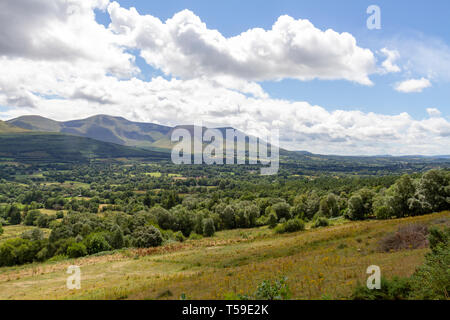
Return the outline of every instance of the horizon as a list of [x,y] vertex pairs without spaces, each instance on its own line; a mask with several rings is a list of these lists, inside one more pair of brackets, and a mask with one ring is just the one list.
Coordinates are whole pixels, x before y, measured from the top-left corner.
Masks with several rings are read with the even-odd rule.
[[[374,154],[373,155],[355,154],[350,155],[344,154],[337,154],[315,153],[311,152],[308,150],[292,150],[285,148],[281,148],[290,152],[306,152],[315,155],[331,156],[346,157],[429,157],[433,158],[446,157],[450,157],[450,154],[431,154],[427,155],[419,154]],[[136,123],[153,124],[173,128],[187,126],[197,126],[194,124],[180,124],[173,126],[158,123],[146,122],[139,122],[130,120],[122,116],[117,116],[105,114],[97,114],[89,116],[85,118],[80,118],[65,120],[57,120],[46,117],[41,115],[35,114],[29,114],[5,120],[2,121],[7,122],[23,117],[39,117],[58,122],[64,123],[64,122],[85,120],[91,118],[102,116],[117,118],[120,118],[130,122]],[[203,126],[203,128],[224,129],[228,128],[237,130],[242,132],[248,136],[247,133],[237,128],[224,126],[213,127]]]

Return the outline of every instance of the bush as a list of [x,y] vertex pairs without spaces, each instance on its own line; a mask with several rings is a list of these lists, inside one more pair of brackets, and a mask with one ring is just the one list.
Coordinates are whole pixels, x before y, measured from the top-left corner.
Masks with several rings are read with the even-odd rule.
[[428,246],[428,241],[427,237],[428,233],[428,228],[424,225],[410,225],[404,226],[399,228],[397,232],[388,235],[379,241],[379,245],[380,251],[385,252],[407,249],[413,249],[424,248]]
[[86,247],[89,254],[93,254],[104,251],[108,251],[111,250],[111,247],[105,238],[105,237],[103,233],[93,233],[89,235],[84,239],[84,243]]
[[290,298],[290,291],[289,287],[287,283],[287,277],[282,277],[282,278],[273,282],[265,280],[259,284],[254,295],[256,300],[286,300]]
[[179,232],[174,233],[174,237],[176,241],[182,242],[186,241],[184,240],[186,239],[181,231],[177,231]]
[[356,287],[351,297],[354,300],[401,300],[408,299],[411,292],[411,281],[407,278],[403,278],[395,277],[391,280],[388,280],[383,277],[381,279],[381,289],[368,289],[366,285],[360,285]]
[[275,228],[277,225],[278,220],[277,216],[275,212],[270,212],[268,219],[268,223],[270,228]]
[[323,217],[318,217],[315,221],[313,225],[313,228],[316,228],[329,226],[329,220],[327,218]]
[[278,225],[275,229],[276,234],[277,233],[288,233],[293,232],[300,231],[305,229],[305,224],[302,219],[294,218],[296,219],[291,219],[282,224]]
[[35,259],[36,254],[42,249],[42,243],[39,241],[32,241],[25,239],[17,238],[5,240],[0,246],[0,266],[7,266],[18,265],[26,263],[31,262]]
[[32,240],[33,241],[40,240],[44,239],[44,234],[42,230],[38,228],[33,228],[35,229],[25,231],[21,234],[21,238],[24,239]]
[[163,240],[161,233],[158,229],[153,226],[143,226],[136,229],[133,234],[133,246],[140,248],[155,247],[161,245]]
[[86,246],[82,243],[72,243],[67,249],[67,256],[69,256],[71,258],[76,258],[80,257],[85,256],[88,254]]
[[189,240],[198,240],[203,238],[202,235],[200,235],[194,232],[192,232],[189,237]]
[[203,229],[203,235],[207,237],[210,237],[214,235],[215,231],[214,221],[211,218],[207,218],[202,221]]
[[4,230],[1,223],[0,224],[0,234],[1,236],[4,232]]

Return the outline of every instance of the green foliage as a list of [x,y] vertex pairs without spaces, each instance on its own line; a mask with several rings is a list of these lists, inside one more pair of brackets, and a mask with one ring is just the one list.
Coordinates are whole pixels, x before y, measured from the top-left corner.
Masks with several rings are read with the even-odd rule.
[[21,238],[24,239],[35,241],[44,239],[44,234],[42,230],[38,228],[34,228],[34,229],[26,231],[22,233]]
[[71,258],[76,258],[80,257],[85,256],[88,254],[87,247],[82,243],[78,243],[78,242],[70,245],[67,249],[67,256],[69,256]]
[[411,292],[411,282],[408,278],[404,278],[394,277],[391,281],[383,277],[381,279],[381,289],[370,289],[365,285],[360,285],[356,287],[351,297],[354,300],[404,300],[408,298]]
[[254,295],[255,300],[286,300],[290,299],[291,293],[287,281],[287,277],[283,277],[279,279],[274,281],[265,280],[261,282],[258,286]]
[[143,226],[137,228],[132,235],[133,239],[133,246],[140,248],[155,247],[161,245],[163,240],[161,233],[158,229],[152,226]]
[[275,232],[278,233],[289,233],[303,230],[305,229],[305,225],[304,221],[298,218],[294,218],[289,220],[284,223],[280,224],[276,227],[275,228]]
[[88,254],[94,254],[100,252],[107,251],[111,250],[111,247],[107,241],[105,237],[104,233],[93,233],[89,235],[83,240],[85,246],[86,246]]
[[329,226],[329,220],[327,218],[323,217],[319,217],[314,221],[313,228],[316,228]]
[[0,244],[0,266],[9,266],[31,262],[35,259],[36,254],[42,249],[43,243],[40,241],[32,241],[27,239],[15,238],[6,240]]
[[215,231],[214,221],[210,218],[208,218],[203,220],[203,235],[206,237],[210,237],[214,235]]

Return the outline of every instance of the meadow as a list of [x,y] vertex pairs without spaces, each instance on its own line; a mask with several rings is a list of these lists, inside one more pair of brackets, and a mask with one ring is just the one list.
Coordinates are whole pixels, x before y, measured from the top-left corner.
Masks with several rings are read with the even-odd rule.
[[[439,225],[450,223],[450,211],[428,215],[386,220],[351,221],[340,219],[333,220],[330,226],[314,229],[308,224],[306,230],[287,234],[277,234],[266,226],[257,228],[217,231],[213,237],[166,244],[160,247],[137,249],[130,248],[74,259],[65,259],[58,261],[51,259],[47,262],[0,268],[0,299],[179,299],[183,294],[188,299],[226,299],[253,292],[261,281],[286,277],[293,299],[347,299],[358,284],[365,283],[367,277],[366,270],[369,265],[379,265],[383,277],[389,278],[396,276],[410,276],[423,261],[428,248],[403,250],[391,252],[379,252],[379,241],[388,234],[396,231],[398,227],[412,224]],[[78,265],[81,269],[81,290],[70,290],[66,289],[67,269],[68,265]],[[3,236],[13,232],[9,226]]]

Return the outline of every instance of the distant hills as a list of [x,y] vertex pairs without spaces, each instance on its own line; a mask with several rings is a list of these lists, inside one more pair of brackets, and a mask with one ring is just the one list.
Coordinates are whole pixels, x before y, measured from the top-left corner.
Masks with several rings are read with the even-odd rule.
[[98,115],[84,119],[61,122],[38,116],[24,116],[7,121],[8,124],[24,129],[43,132],[53,132],[69,134],[127,146],[146,148],[155,148],[170,149],[170,134],[173,128],[156,124],[133,122],[120,117],[116,117],[104,115]]
[[3,121],[0,121],[0,134],[8,133],[12,133],[27,132],[28,130],[12,125]]
[[[51,159],[74,159],[136,157],[140,157],[156,159],[169,159],[172,147],[171,136],[175,129],[187,129],[193,137],[194,126],[190,125],[172,127],[151,123],[133,122],[121,117],[117,117],[106,115],[97,115],[85,119],[68,121],[57,121],[40,116],[30,115],[17,118],[4,122],[0,121],[0,157],[6,157],[36,159],[40,157]],[[377,166],[391,170],[393,162],[398,167],[402,167],[404,162],[428,165],[443,162],[447,164],[450,160],[450,156],[425,157],[421,156],[405,156],[399,157],[387,156],[363,156],[355,157],[349,156],[319,155],[304,151],[288,151],[280,148],[280,160],[296,166],[299,162],[310,163],[313,168],[333,166],[337,163],[341,166],[353,168],[354,164]],[[216,128],[224,134],[227,128]],[[238,149],[243,149],[244,145],[238,145]],[[245,133],[238,131],[238,134],[246,136]],[[244,147],[248,149],[248,141]]]
[[0,133],[0,158],[3,160],[8,159],[16,161],[31,162],[82,162],[100,158],[102,159],[115,158],[144,158],[150,160],[169,160],[168,154],[159,152],[134,148],[96,140],[88,138],[57,133],[33,132],[18,132],[16,133]]
[[[101,141],[113,143],[125,146],[135,147],[164,152],[170,152],[173,145],[171,141],[171,137],[174,130],[179,129],[186,129],[193,135],[194,129],[194,125],[185,125],[172,127],[151,123],[133,122],[121,117],[117,117],[106,115],[97,115],[84,119],[61,122],[38,116],[31,115],[29,116],[23,116],[7,121],[7,124],[23,129],[34,131],[60,133],[73,135],[90,138]],[[227,128],[215,128],[223,133],[224,137]],[[245,135],[243,132],[238,131],[238,134]]]

